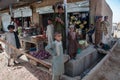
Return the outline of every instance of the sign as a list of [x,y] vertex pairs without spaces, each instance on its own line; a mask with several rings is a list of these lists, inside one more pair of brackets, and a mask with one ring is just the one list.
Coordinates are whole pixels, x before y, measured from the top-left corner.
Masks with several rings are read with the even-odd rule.
[[[88,12],[89,10],[89,1],[81,1],[79,2],[71,3],[67,3],[67,11],[68,13],[73,12]],[[37,7],[36,12],[39,12],[39,14],[54,13],[54,11],[52,7],[53,6],[47,6],[45,7],[38,8]]]
[[25,17],[32,16],[32,9],[31,11],[30,7],[22,7],[24,8],[19,8],[15,10],[13,10],[14,15],[15,19],[17,17]]
[[52,8],[52,6],[45,6],[47,7],[37,8],[36,11],[40,14],[44,14],[49,13],[53,13],[54,11]]

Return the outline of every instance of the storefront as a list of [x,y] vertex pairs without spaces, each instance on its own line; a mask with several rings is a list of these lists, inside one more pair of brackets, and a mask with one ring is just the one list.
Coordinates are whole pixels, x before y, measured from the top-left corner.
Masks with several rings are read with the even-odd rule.
[[24,8],[19,8],[15,10],[13,10],[13,17],[12,19],[10,15],[7,11],[7,13],[3,13],[2,12],[1,17],[3,28],[4,31],[8,31],[7,28],[8,25],[11,24],[12,20],[14,24],[15,22],[16,25],[14,26],[21,27],[30,27],[30,25],[32,14],[32,10],[28,7],[22,7]]
[[[75,24],[77,28],[82,28],[82,32],[84,36],[84,40],[85,38],[86,31],[85,33],[86,29],[90,28],[89,27],[89,1],[79,1],[81,2],[68,3],[67,6],[68,19],[67,23],[68,21],[68,28],[69,26],[69,25],[74,24]],[[38,12],[40,16],[43,16],[41,17],[42,23],[39,23],[43,25],[44,29],[46,29],[47,24],[47,20],[48,18],[53,16],[54,14],[53,5],[49,6],[48,6],[37,8],[36,10],[37,14]],[[76,24],[77,23],[79,24]]]
[[22,7],[24,8],[19,8],[15,10],[13,10],[15,20],[18,26],[26,27],[30,27],[31,20],[32,14],[32,9],[31,11],[30,7]]

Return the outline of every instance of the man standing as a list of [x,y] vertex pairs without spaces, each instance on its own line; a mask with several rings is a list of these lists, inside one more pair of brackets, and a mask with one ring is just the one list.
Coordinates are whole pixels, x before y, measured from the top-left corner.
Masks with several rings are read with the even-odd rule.
[[64,51],[66,48],[66,36],[65,29],[66,31],[65,25],[65,21],[64,10],[62,5],[58,5],[57,8],[57,13],[54,14],[54,21],[53,19],[54,25],[54,32],[60,32],[61,33],[63,38],[62,39],[62,43],[64,44],[62,44]]
[[95,31],[95,45],[98,45],[102,40],[102,27],[101,29],[102,23],[102,16],[98,16],[98,18],[95,24],[95,28],[96,26]]
[[110,25],[108,21],[108,16],[105,16],[104,19],[104,21],[102,21],[102,41],[103,43],[107,43],[107,41],[108,43],[107,38],[109,38],[110,34],[110,26],[109,28]]
[[87,33],[89,38],[89,42],[92,43],[93,43],[92,34],[93,36],[95,28],[93,24],[91,24]]
[[105,35],[109,34],[110,30],[110,26],[109,28],[110,25],[108,21],[108,16],[106,16],[105,15],[104,20],[102,23],[102,28]]
[[48,45],[51,45],[53,41],[54,28],[53,23],[52,25],[52,21],[49,17],[48,22],[46,33],[46,37],[48,38]]

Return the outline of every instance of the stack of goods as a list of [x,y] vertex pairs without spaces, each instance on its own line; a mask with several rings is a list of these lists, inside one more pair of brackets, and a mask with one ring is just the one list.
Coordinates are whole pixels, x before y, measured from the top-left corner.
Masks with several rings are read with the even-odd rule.
[[31,39],[34,43],[35,42],[43,41],[47,38],[43,35],[35,35],[37,36],[32,36]]
[[22,27],[18,27],[18,33],[21,38],[22,36]]
[[31,55],[36,58],[39,59],[43,59],[41,60],[46,59],[48,59],[51,55],[47,52],[44,50],[40,50],[36,52],[35,51],[31,52],[30,51],[30,55]]
[[87,24],[88,24],[87,16],[88,18],[88,13],[72,13],[74,14],[70,14],[70,23],[68,24],[75,24],[76,28],[78,28],[83,29],[86,25]]
[[44,35],[37,35],[37,38],[44,39],[47,37]]
[[74,25],[75,26],[75,30],[78,34],[79,35],[81,36],[80,39],[86,39],[86,33],[89,27],[89,14],[85,12],[86,13],[78,13],[80,12],[76,13],[77,12],[73,13],[70,13],[69,18],[69,25]]

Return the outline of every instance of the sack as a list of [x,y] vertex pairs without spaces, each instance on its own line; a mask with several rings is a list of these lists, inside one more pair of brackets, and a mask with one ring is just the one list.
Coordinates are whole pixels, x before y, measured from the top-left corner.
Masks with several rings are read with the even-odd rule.
[[43,59],[41,60],[46,59],[48,59],[51,55],[47,52],[44,50],[38,50],[40,51],[35,52],[37,51],[29,52],[30,54],[31,55],[36,58],[39,59]]

